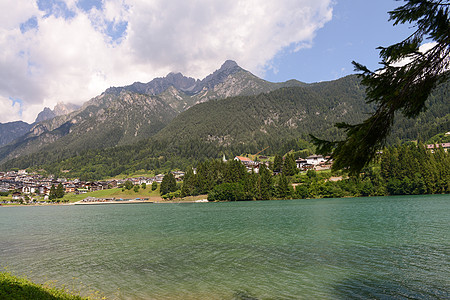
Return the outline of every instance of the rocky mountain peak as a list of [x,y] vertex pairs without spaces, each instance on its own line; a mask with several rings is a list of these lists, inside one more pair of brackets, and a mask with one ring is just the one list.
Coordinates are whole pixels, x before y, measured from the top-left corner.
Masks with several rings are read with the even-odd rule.
[[45,107],[38,115],[35,120],[35,123],[41,122],[47,120],[54,118],[56,116],[55,112],[48,107]]
[[167,81],[168,84],[180,90],[185,91],[189,91],[193,89],[197,83],[198,80],[197,80],[193,78],[184,76],[182,73],[175,73],[171,72],[165,77],[161,79]]
[[68,103],[58,102],[55,106],[53,110],[54,113],[58,116],[67,114],[72,112],[80,108],[80,106],[74,104]]
[[228,76],[236,73],[243,70],[236,62],[231,60],[227,60],[220,68],[214,72],[203,79],[200,84],[197,88],[197,90],[201,90],[205,87],[209,89],[214,88],[214,86],[218,84],[223,82]]
[[220,69],[221,70],[225,70],[232,69],[236,67],[239,67],[237,63],[235,61],[231,60],[226,60],[222,65]]
[[80,108],[80,106],[73,104],[68,103],[58,102],[55,106],[53,110],[48,107],[45,107],[38,115],[35,121],[35,123],[36,123],[52,119],[57,116],[65,115],[70,113]]

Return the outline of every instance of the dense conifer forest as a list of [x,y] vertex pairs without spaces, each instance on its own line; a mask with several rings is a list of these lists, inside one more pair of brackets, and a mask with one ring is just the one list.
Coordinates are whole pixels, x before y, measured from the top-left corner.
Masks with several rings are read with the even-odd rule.
[[[240,161],[232,160],[225,162],[218,160],[208,160],[198,164],[195,175],[191,168],[186,173],[180,193],[181,197],[203,194],[208,194],[209,201],[228,201],[253,200],[319,198],[328,198],[362,196],[409,195],[450,193],[450,154],[439,147],[434,151],[429,150],[422,144],[409,143],[399,146],[392,146],[383,150],[372,165],[364,169],[360,175],[348,177],[341,172],[333,173],[310,170],[303,174],[298,174],[298,170],[292,168],[293,157],[291,153],[286,155],[280,171],[273,175],[272,171],[276,168],[275,164],[270,164],[270,169],[264,166],[260,167],[259,173],[253,172],[249,173]],[[334,182],[332,178],[339,179]]]

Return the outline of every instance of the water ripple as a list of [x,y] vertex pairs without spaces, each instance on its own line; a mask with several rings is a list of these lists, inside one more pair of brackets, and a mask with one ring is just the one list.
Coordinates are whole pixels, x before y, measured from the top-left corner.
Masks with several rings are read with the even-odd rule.
[[85,207],[49,207],[0,209],[2,237],[0,241],[0,265],[39,281],[53,280],[83,290],[101,290],[109,299],[297,299],[302,298],[349,299],[448,299],[450,287],[449,279],[450,269],[450,199],[448,195],[419,197],[394,197],[225,203],[214,203],[183,205],[128,205]]

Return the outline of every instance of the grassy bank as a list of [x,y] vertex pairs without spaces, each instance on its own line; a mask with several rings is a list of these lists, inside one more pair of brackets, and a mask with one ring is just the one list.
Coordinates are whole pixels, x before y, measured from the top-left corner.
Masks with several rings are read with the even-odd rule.
[[60,300],[78,300],[89,299],[71,293],[65,290],[38,284],[32,282],[25,278],[17,277],[12,275],[8,272],[0,272],[0,299],[9,300],[30,299],[34,299],[38,300],[43,299]]
[[134,192],[134,190],[124,190],[123,192],[121,188],[114,188],[112,189],[103,190],[99,191],[91,192],[84,194],[74,195],[76,194],[68,194],[64,196],[63,200],[68,200],[68,202],[76,202],[86,198],[87,197],[103,198],[130,199],[141,198],[139,199],[148,198],[163,200],[162,199],[159,194],[159,188],[153,192],[150,188],[145,189],[141,189],[137,192]]

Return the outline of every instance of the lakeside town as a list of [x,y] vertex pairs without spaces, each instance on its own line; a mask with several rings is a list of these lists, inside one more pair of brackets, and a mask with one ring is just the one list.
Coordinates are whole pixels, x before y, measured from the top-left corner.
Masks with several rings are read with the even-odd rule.
[[[0,172],[0,194],[11,197],[7,200],[0,201],[0,203],[7,204],[15,203],[32,204],[42,204],[50,202],[54,202],[50,197],[51,187],[61,185],[65,194],[72,193],[76,195],[85,194],[92,192],[122,187],[129,180],[134,186],[151,185],[154,183],[161,184],[164,178],[165,174],[159,174],[152,177],[147,177],[143,176],[99,181],[82,181],[78,179],[55,178],[51,175],[47,177],[37,173],[28,173],[27,170],[16,170],[18,171]],[[306,158],[298,158],[296,161],[297,168],[302,171],[310,170],[310,169],[319,171],[331,169],[332,161],[329,157],[325,157],[321,155],[311,155]],[[269,167],[269,158],[265,156],[260,156],[254,160],[248,157],[242,156],[237,156],[233,159],[239,161],[246,167],[248,172],[253,172],[258,173],[261,165],[263,164]],[[183,171],[171,171],[177,182],[181,182],[185,174]],[[106,200],[93,198],[86,195],[87,197],[82,202],[100,202]],[[224,162],[227,159],[223,158]]]
[[[132,177],[99,181],[82,181],[78,179],[55,178],[53,175],[45,176],[36,172],[29,173],[24,169],[5,172],[0,172],[0,195],[3,196],[0,200],[0,204],[39,204],[67,202],[68,200],[55,199],[51,197],[52,188],[55,190],[57,186],[61,189],[63,195],[71,194],[76,195],[87,195],[78,202],[85,203],[89,203],[115,201],[122,201],[125,199],[105,198],[96,198],[91,196],[87,193],[124,187],[128,181],[133,186],[160,185],[163,181],[165,174],[159,174],[151,177],[145,176]],[[320,171],[330,170],[334,161],[328,156],[317,155],[315,154],[304,158],[299,157],[295,161],[296,167],[301,173],[309,170]],[[270,169],[270,164],[273,164],[273,158],[262,155],[248,155],[246,156],[235,156],[234,160],[241,162],[249,173],[259,173],[259,168],[264,165]],[[443,143],[435,145],[433,144],[426,145],[427,149],[434,153],[435,147],[442,148],[447,152],[450,147],[450,143]],[[185,175],[184,171],[171,171],[177,183],[182,182]],[[124,200],[149,200],[147,199],[133,198]],[[273,169],[273,175],[277,175],[279,172]],[[339,177],[332,180],[341,180],[343,177]],[[224,155],[222,161],[227,161]],[[196,173],[195,167],[192,172]],[[293,186],[298,185],[294,183]]]
[[[49,197],[52,186],[56,187],[61,184],[65,194],[73,193],[77,195],[92,192],[116,188],[122,186],[125,182],[130,181],[135,185],[149,184],[150,185],[154,182],[160,184],[164,178],[164,174],[159,174],[153,177],[142,177],[119,179],[114,179],[102,181],[81,181],[78,179],[54,178],[53,176],[44,177],[43,175],[34,173],[29,173],[25,170],[0,172],[0,191],[3,195],[7,194],[11,196],[10,200],[4,200],[0,203],[6,204],[13,203],[26,203],[33,204],[46,203],[51,201]],[[172,172],[177,180],[181,181],[182,176],[184,176],[184,172],[178,171]]]

